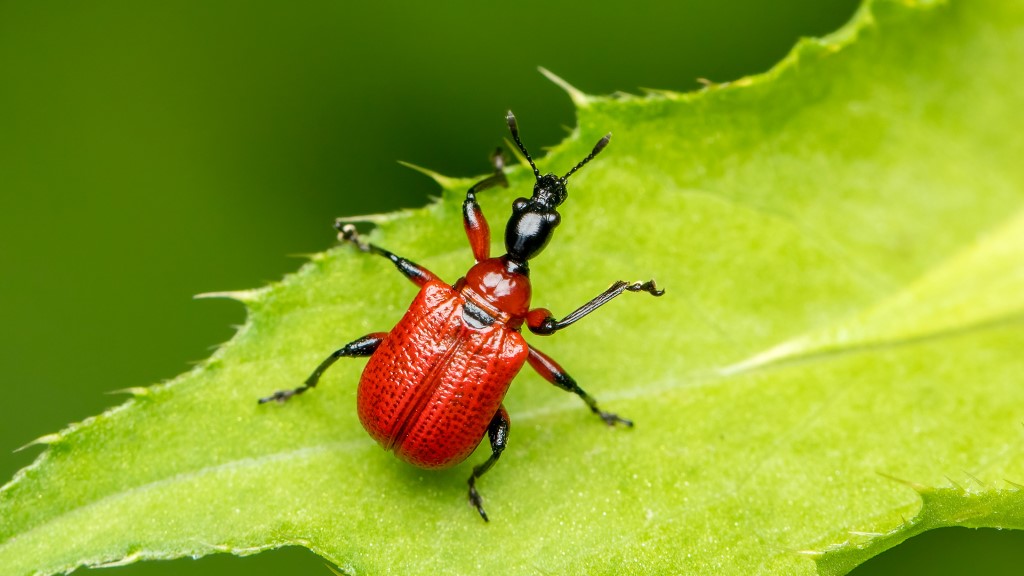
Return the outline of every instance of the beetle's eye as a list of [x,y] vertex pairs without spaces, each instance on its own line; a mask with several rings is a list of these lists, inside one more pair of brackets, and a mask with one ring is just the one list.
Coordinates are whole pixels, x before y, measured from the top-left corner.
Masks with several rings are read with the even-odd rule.
[[553,211],[545,214],[545,220],[549,223],[551,227],[557,226],[560,222],[560,217],[559,213]]
[[529,203],[528,199],[522,198],[517,198],[513,203],[512,207],[515,212],[520,212],[524,211],[527,207]]

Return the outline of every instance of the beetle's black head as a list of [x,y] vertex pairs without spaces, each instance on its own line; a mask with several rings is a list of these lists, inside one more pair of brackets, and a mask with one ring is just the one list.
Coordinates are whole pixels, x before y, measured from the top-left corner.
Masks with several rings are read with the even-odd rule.
[[510,110],[507,115],[507,120],[513,139],[532,167],[536,180],[531,198],[519,198],[513,204],[513,212],[506,227],[505,242],[509,258],[522,264],[539,254],[547,244],[555,228],[560,223],[560,216],[555,209],[567,199],[566,181],[574,173],[597,155],[609,142],[611,134],[604,136],[596,145],[591,153],[564,176],[560,177],[550,173],[542,176],[533,161],[519,137],[517,124],[514,116]]

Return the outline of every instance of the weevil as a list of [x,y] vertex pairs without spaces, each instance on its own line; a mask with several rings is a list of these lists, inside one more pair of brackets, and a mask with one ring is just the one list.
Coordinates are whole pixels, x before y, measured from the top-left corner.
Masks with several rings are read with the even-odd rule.
[[478,479],[495,465],[507,444],[511,420],[502,402],[513,378],[527,363],[549,382],[580,397],[594,414],[608,425],[634,426],[632,421],[603,410],[556,361],[525,341],[520,331],[523,325],[536,335],[550,335],[569,326],[625,292],[644,292],[658,297],[664,293],[653,282],[618,282],[560,320],[545,308],[531,308],[530,260],[543,251],[561,219],[557,209],[567,198],[566,181],[607,147],[611,134],[604,135],[587,156],[563,176],[541,174],[521,140],[515,116],[509,110],[506,119],[512,138],[536,176],[531,198],[515,199],[504,235],[506,254],[490,258],[490,229],[475,195],[491,187],[508,187],[501,151],[493,156],[494,173],[468,189],[463,206],[463,223],[476,264],[452,286],[424,267],[362,239],[353,225],[336,221],[340,241],[351,243],[363,252],[385,257],[420,290],[401,320],[391,331],[370,333],[338,349],[320,363],[301,387],[276,392],[258,402],[283,402],[315,387],[326,370],[342,357],[368,357],[357,391],[358,416],[365,429],[379,444],[410,464],[427,469],[450,468],[466,459],[487,435],[492,455],[473,469],[468,481],[468,498],[484,521],[489,521],[476,485]]

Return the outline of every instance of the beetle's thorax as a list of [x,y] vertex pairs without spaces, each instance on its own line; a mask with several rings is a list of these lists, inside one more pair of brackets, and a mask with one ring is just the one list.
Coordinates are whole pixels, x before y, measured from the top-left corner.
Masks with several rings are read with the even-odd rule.
[[[495,321],[503,324],[512,329],[519,329],[529,309],[532,292],[529,278],[523,265],[506,257],[490,258],[477,263],[454,286],[467,301],[467,308],[475,307]],[[468,324],[488,324],[485,318],[478,318],[472,314],[476,310],[470,310],[466,315]]]

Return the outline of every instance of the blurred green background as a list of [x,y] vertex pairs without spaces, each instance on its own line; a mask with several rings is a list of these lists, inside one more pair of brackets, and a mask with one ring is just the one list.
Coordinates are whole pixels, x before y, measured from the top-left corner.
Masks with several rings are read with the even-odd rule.
[[[535,70],[541,64],[588,93],[635,92],[641,87],[693,90],[698,76],[723,81],[761,72],[783,57],[800,36],[827,34],[844,23],[856,9],[856,0],[712,1],[673,3],[642,0],[553,5],[533,0],[504,5],[467,2],[435,4],[388,2],[360,6],[322,1],[300,3],[182,1],[169,3],[0,1],[0,200],[0,357],[5,400],[0,406],[0,474],[4,482],[41,452],[37,446],[14,454],[9,450],[122,402],[108,391],[167,380],[205,357],[245,319],[241,305],[225,301],[192,301],[196,293],[254,287],[276,279],[302,264],[294,255],[319,251],[333,245],[332,218],[422,205],[437,190],[431,181],[395,163],[399,158],[453,176],[485,173],[488,153],[505,138],[504,110],[514,108],[532,149],[557,143],[575,122],[569,98]],[[1020,566],[1023,539],[1016,535],[951,530],[925,536],[864,566],[863,574],[900,573],[912,562],[933,561],[932,569],[916,563],[916,572],[951,573],[991,560],[990,574],[1005,561]],[[117,575],[329,574],[321,560],[303,549],[289,549],[242,559],[228,556],[135,565],[106,571]]]

